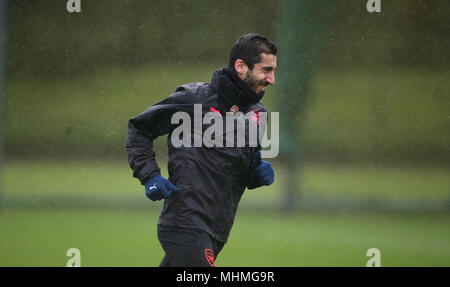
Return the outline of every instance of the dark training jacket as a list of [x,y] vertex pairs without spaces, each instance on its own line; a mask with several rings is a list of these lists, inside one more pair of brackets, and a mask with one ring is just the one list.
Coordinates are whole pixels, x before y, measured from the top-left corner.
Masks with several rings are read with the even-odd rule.
[[[193,135],[194,129],[191,127],[192,147],[174,147],[171,141],[171,133],[179,125],[171,124],[171,117],[175,112],[182,111],[189,113],[193,120],[194,104],[202,104],[202,115],[211,111],[218,111],[222,115],[224,138],[226,129],[225,124],[226,113],[235,105],[245,114],[252,111],[256,114],[267,111],[260,101],[264,93],[256,94],[239,78],[233,68],[227,67],[215,71],[212,76],[211,83],[192,83],[180,86],[170,96],[150,107],[143,113],[129,120],[126,142],[126,148],[129,164],[135,177],[143,184],[149,179],[160,174],[160,169],[157,164],[153,150],[153,141],[158,137],[169,133],[167,140],[169,155],[168,168],[169,180],[182,190],[165,201],[158,220],[159,225],[175,227],[199,229],[205,231],[218,241],[226,242],[233,224],[234,219],[240,199],[246,187],[250,189],[259,187],[253,172],[253,162],[260,147],[259,141],[257,147],[250,147],[247,140],[245,147],[209,147],[194,147]],[[256,123],[247,120],[245,134],[248,140],[248,125]],[[203,124],[203,132],[211,125]],[[236,141],[236,125],[233,125],[235,134]]]

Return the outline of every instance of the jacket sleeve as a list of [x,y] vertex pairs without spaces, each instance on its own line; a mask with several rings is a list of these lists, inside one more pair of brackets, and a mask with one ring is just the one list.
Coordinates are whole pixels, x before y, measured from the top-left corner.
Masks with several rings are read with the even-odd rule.
[[[259,180],[255,173],[255,167],[254,163],[256,159],[256,155],[259,150],[261,150],[261,144],[258,139],[258,145],[257,147],[252,154],[252,163],[250,167],[250,170],[248,174],[248,179],[246,185],[249,190],[257,188],[262,186],[259,182]],[[255,107],[254,111],[267,113],[267,110],[262,103],[258,103]],[[264,127],[262,126],[258,126],[262,129],[258,132],[258,136],[262,132],[263,135],[267,127],[262,128]],[[258,125],[260,124],[259,121],[259,113],[258,116]],[[268,123],[268,117],[267,119],[267,125]]]
[[172,114],[183,109],[190,104],[186,102],[188,96],[187,91],[182,88],[178,88],[172,95],[150,107],[143,113],[129,120],[125,146],[128,158],[129,165],[133,171],[133,176],[137,178],[143,185],[149,179],[160,174],[160,169],[155,159],[155,154],[153,150],[153,141],[158,137],[171,132],[176,127],[172,127],[171,120]]
[[259,182],[259,181],[254,172],[255,168],[254,165],[255,157],[254,155],[252,162],[249,174],[248,176],[247,187],[249,190],[257,188],[262,186]]

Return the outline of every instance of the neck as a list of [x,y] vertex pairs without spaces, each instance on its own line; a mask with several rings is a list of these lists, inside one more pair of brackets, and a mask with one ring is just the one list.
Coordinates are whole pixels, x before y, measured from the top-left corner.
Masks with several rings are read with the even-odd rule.
[[240,110],[246,110],[249,106],[257,103],[261,100],[264,95],[264,91],[258,94],[251,89],[238,75],[235,70],[231,67],[226,67],[215,71],[211,80],[211,85],[215,88],[218,93],[220,99],[224,105],[225,111],[229,111],[230,108],[234,105],[238,106]]

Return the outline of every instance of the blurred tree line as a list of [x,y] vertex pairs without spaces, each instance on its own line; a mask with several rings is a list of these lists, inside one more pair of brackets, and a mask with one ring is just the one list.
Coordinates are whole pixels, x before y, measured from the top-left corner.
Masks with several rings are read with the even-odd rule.
[[[9,2],[9,39],[7,47],[7,69],[9,74],[22,73],[37,76],[72,76],[77,73],[88,72],[103,66],[129,66],[162,63],[189,63],[226,61],[230,46],[243,30],[264,33],[276,41],[274,33],[279,15],[281,0],[267,1],[248,0],[244,1],[211,1],[207,0],[185,1],[178,0],[168,1],[157,0],[147,1],[113,1],[109,0],[81,1],[82,13],[67,13],[65,0],[51,0],[45,1],[21,0]],[[365,1],[342,0],[337,3],[332,26],[328,31],[328,42],[324,60],[328,68],[339,68],[343,65],[368,66],[443,68],[449,69],[450,47],[448,37],[450,30],[450,0],[382,1],[382,15],[367,13]]]
[[[66,10],[65,0],[32,1],[11,1],[10,34],[8,49],[8,68],[10,72],[25,72],[37,75],[72,75],[76,73],[90,71],[102,66],[129,66],[151,64],[167,64],[185,62],[209,62],[219,59],[226,59],[230,45],[239,35],[234,27],[239,26],[249,31],[267,31],[275,23],[278,2],[268,1],[261,5],[259,1],[182,1],[178,0],[172,1],[155,0],[149,1],[114,1],[108,0],[82,1],[82,13],[69,14]],[[243,13],[244,9],[250,11],[259,17],[250,17]]]

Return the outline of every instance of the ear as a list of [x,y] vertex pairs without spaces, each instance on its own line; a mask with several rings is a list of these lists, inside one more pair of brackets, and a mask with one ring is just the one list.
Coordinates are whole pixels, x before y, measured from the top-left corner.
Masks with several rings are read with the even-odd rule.
[[237,59],[235,62],[234,67],[237,73],[241,78],[244,77],[248,70],[248,67],[246,63],[241,59]]

